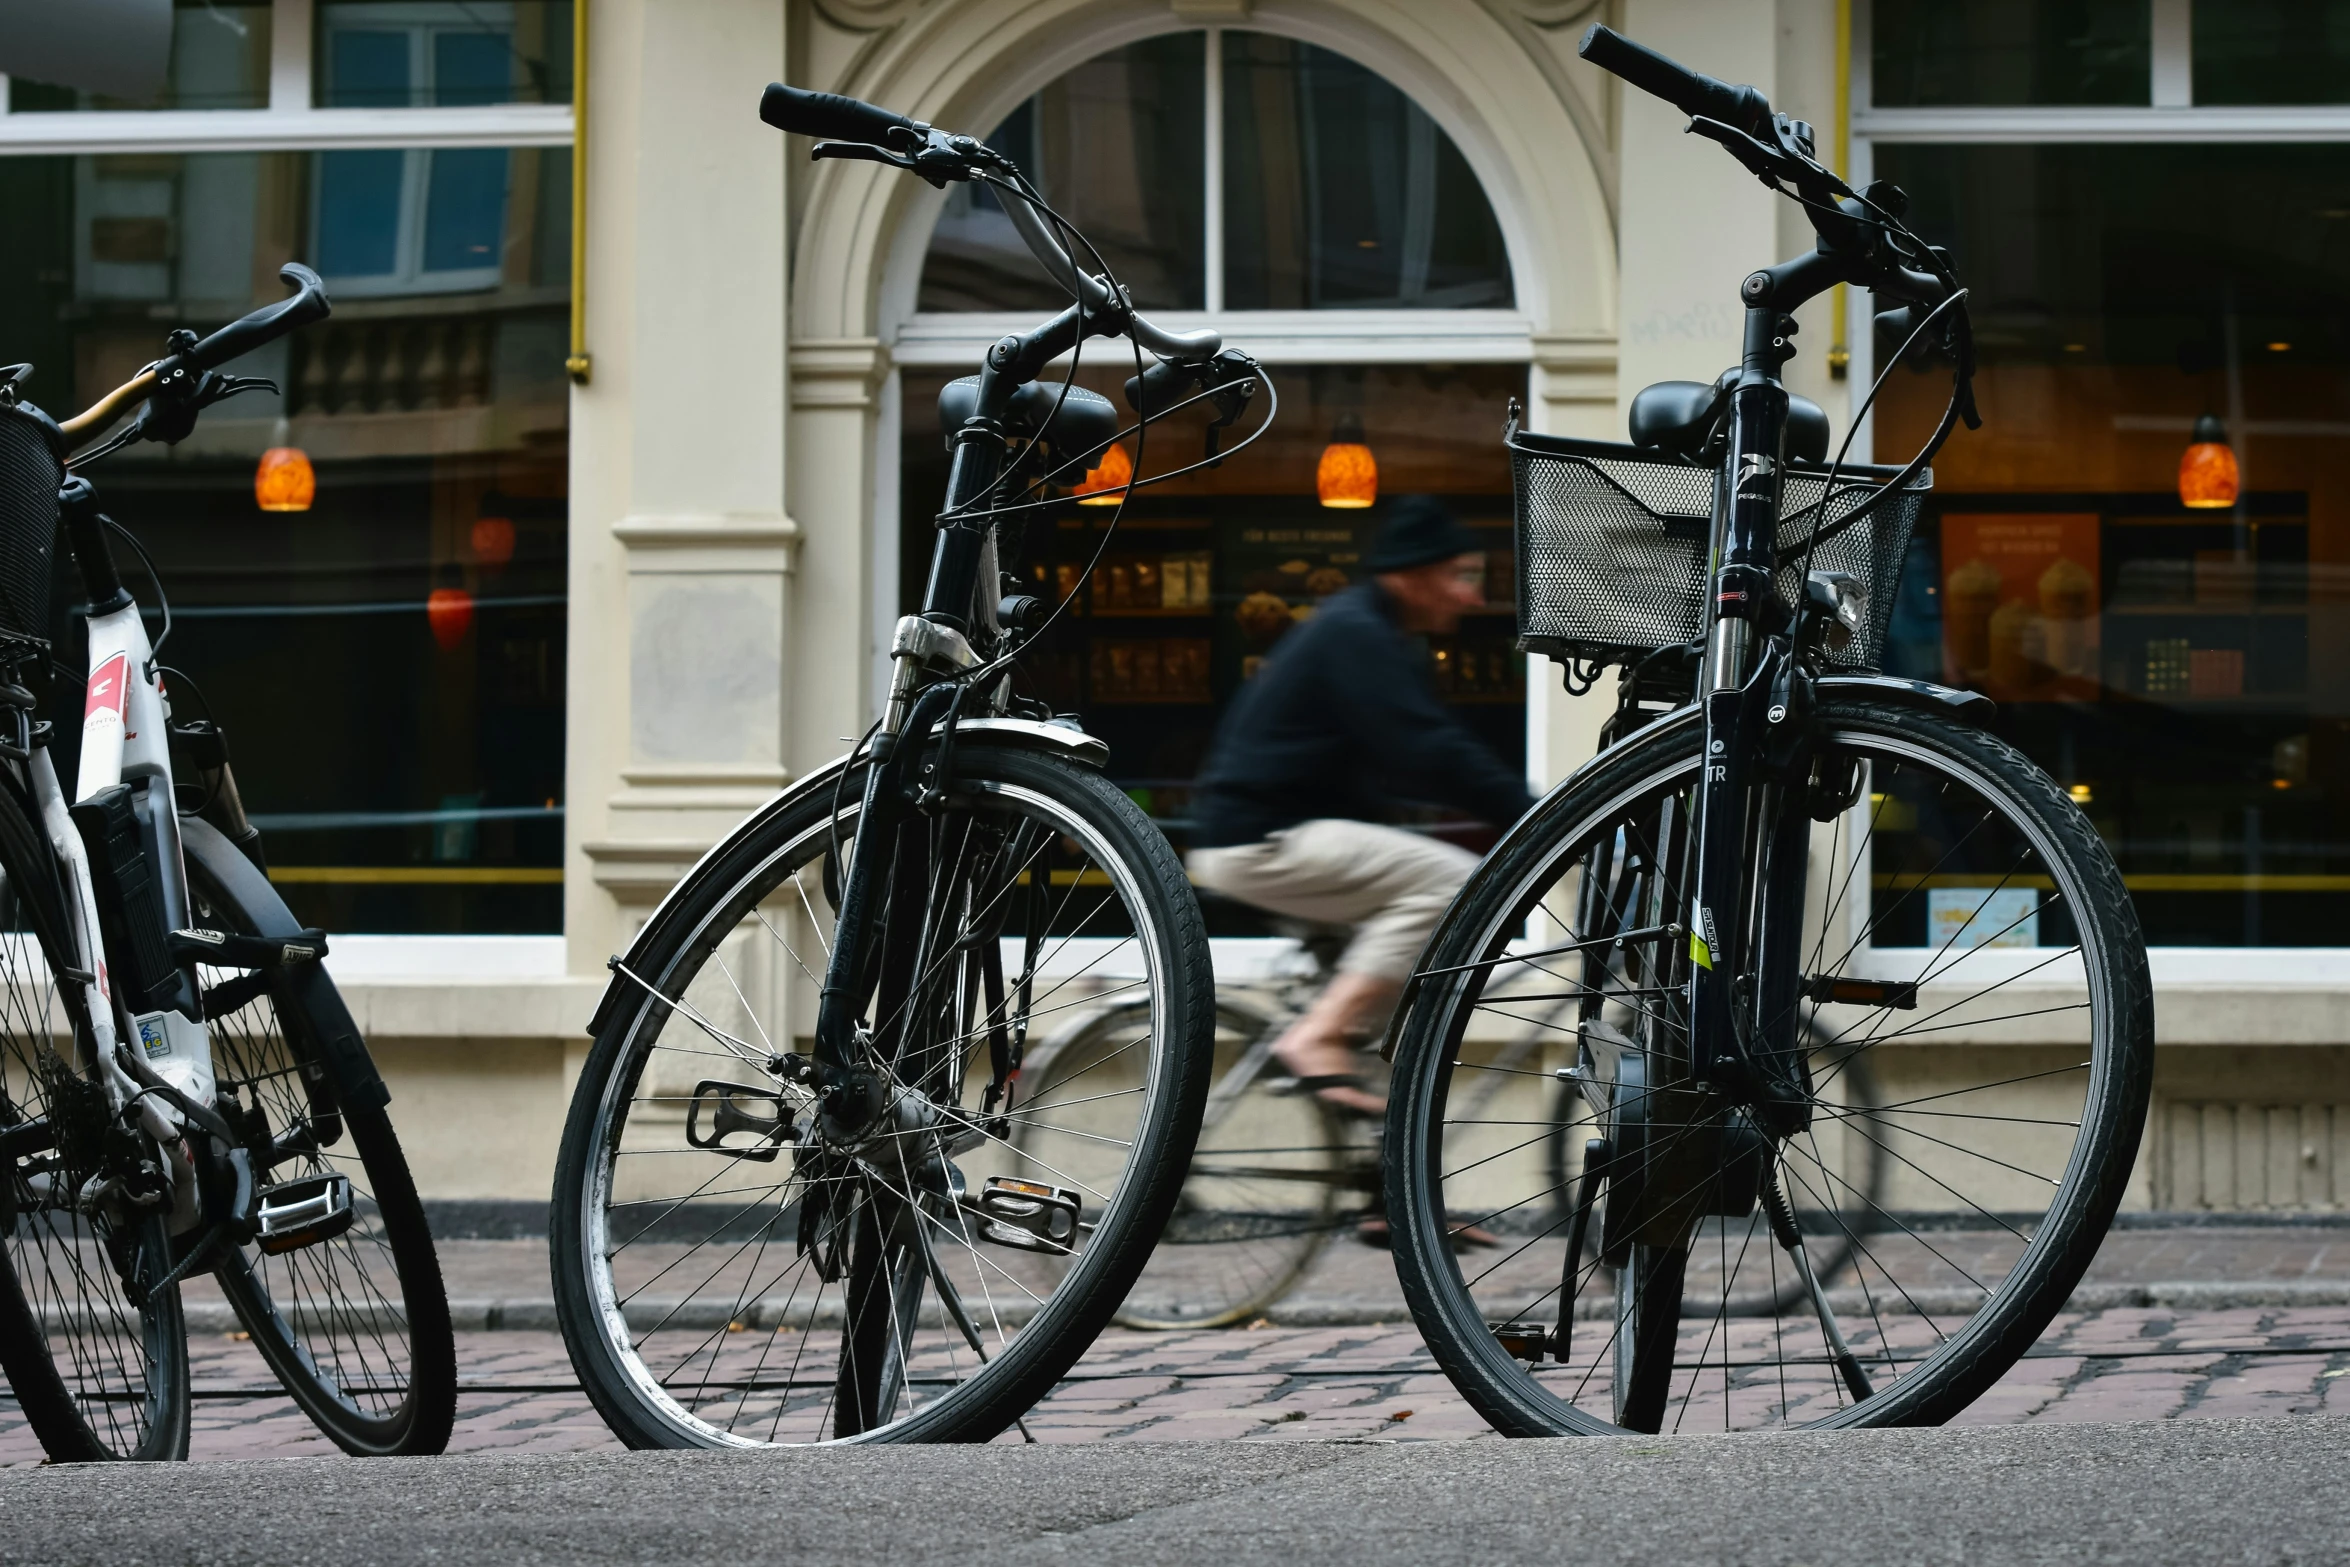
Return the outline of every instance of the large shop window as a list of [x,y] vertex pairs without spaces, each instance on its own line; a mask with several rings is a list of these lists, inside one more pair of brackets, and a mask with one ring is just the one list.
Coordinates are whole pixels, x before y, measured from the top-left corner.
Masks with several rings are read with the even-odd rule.
[[[1225,309],[1507,308],[1513,293],[1500,228],[1481,187],[1453,141],[1398,88],[1336,52],[1272,35],[1226,29],[1160,36],[1104,54],[1060,78],[1015,111],[988,139],[1018,160],[1147,309],[1200,308],[1210,303],[1210,276],[1220,279]],[[987,188],[955,186],[935,232],[920,286],[920,310],[1048,310],[1060,304]],[[1209,254],[1208,181],[1213,178],[1226,220],[1221,255]],[[1205,129],[1211,121],[1221,128],[1222,167],[1207,168]],[[1209,46],[1218,49],[1220,70],[1211,78],[1205,63]]]
[[[1110,772],[1180,845],[1186,840],[1193,781],[1221,715],[1264,656],[1325,597],[1363,578],[1361,557],[1378,512],[1324,508],[1317,499],[1316,466],[1338,420],[1359,419],[1385,494],[1441,493],[1486,541],[1486,608],[1467,616],[1458,635],[1430,640],[1431,669],[1439,689],[1461,718],[1514,766],[1525,759],[1525,661],[1515,648],[1508,461],[1498,438],[1510,399],[1526,393],[1522,367],[1280,367],[1282,418],[1266,438],[1220,468],[1133,495],[1089,587],[1022,664],[1020,687],[1083,719],[1111,747]],[[949,460],[935,406],[946,374],[905,378],[901,602],[918,608]],[[1009,568],[1053,601],[1066,600],[1097,549],[1113,507],[1073,504],[1033,515],[1009,542]],[[1205,425],[1179,418],[1151,427],[1144,470],[1158,472],[1197,459]],[[1432,810],[1413,817],[1419,825],[1482,846],[1489,838]],[[1128,370],[1086,367],[1079,381],[1115,398]],[[1235,908],[1212,911],[1220,934],[1258,928]]]
[[[230,736],[244,797],[268,837],[274,875],[301,916],[341,931],[524,932],[560,930],[566,562],[568,150],[487,149],[497,168],[437,205],[433,182],[451,153],[391,150],[402,180],[337,186],[326,156],[298,152],[0,159],[0,209],[10,213],[10,244],[0,248],[0,357],[38,365],[28,395],[61,416],[85,404],[154,357],[169,326],[213,326],[283,293],[274,272],[288,258],[320,266],[337,301],[333,318],[236,365],[285,389],[220,405],[179,448],[135,447],[94,471],[108,507],[152,552],[175,617],[162,657],[176,706],[216,716]],[[318,481],[309,511],[263,512],[256,503],[256,465],[264,449],[289,446],[308,454]],[[78,729],[80,649],[59,619],[60,671],[46,701],[67,751]],[[470,247],[458,265],[436,266],[436,223],[453,206]],[[392,274],[353,235],[389,236],[412,288],[380,287]],[[389,12],[521,11],[524,7],[350,6]],[[73,603],[79,588],[61,571],[56,602]],[[145,603],[153,590],[125,563]]]
[[165,84],[151,101],[137,102],[21,78],[8,81],[7,108],[13,113],[155,109],[254,109],[268,106],[273,9],[270,0],[176,0],[173,33]]
[[[1909,191],[1920,232],[1952,247],[1974,289],[1984,430],[1958,433],[1937,461],[1933,518],[1914,549],[1892,638],[1903,671],[1972,684],[2001,700],[2001,728],[2070,788],[2114,849],[2153,942],[2183,945],[2350,945],[2350,149],[2336,146],[1878,146],[1875,171]],[[1912,451],[1942,414],[1947,372],[1895,370],[1877,418],[1878,453]],[[2219,419],[2239,472],[2236,498],[2182,482],[2182,464],[2204,415]]]

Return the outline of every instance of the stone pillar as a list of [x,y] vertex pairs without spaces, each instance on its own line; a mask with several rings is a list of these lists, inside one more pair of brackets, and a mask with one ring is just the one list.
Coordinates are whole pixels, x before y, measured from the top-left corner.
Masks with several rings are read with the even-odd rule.
[[594,379],[573,393],[566,929],[571,970],[589,973],[625,943],[647,906],[715,839],[791,777],[786,676],[799,532],[785,494],[787,216],[785,139],[756,118],[759,91],[785,74],[784,8],[770,0],[593,0],[588,217],[588,335]]

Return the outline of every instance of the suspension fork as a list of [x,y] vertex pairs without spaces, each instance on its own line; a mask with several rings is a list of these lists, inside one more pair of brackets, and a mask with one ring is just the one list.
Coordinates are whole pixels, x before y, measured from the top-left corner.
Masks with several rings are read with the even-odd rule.
[[1716,488],[1714,590],[1702,684],[1704,711],[1697,845],[1690,923],[1692,1066],[1698,1080],[1726,1087],[1747,1076],[1747,1054],[1739,1026],[1738,977],[1746,971],[1749,823],[1767,714],[1763,711],[1784,646],[1768,637],[1783,617],[1774,582],[1782,482],[1781,463],[1788,397],[1775,372],[1787,355],[1786,336],[1776,309],[1749,309],[1739,381],[1731,394],[1728,446]]

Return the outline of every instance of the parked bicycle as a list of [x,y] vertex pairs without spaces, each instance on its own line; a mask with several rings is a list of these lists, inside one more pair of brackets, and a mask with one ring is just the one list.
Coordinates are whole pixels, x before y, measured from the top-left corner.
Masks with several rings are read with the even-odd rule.
[[[2063,788],[1983,727],[1992,704],[1974,694],[1873,674],[1931,459],[1960,418],[1975,424],[1966,297],[1947,260],[1904,226],[1901,192],[1881,182],[1856,193],[1816,161],[1809,126],[1596,26],[1582,56],[1673,104],[1766,184],[1799,200],[1819,237],[1815,250],[1745,278],[1743,357],[1720,381],[1650,386],[1632,404],[1632,447],[1511,433],[1525,643],[1567,661],[1573,687],[1622,670],[1610,745],[1505,836],[1431,938],[1399,1019],[1388,1125],[1388,1204],[1406,1300],[1446,1373],[1489,1421],[1510,1435],[1942,1422],[1994,1383],[2036,1338],[2080,1279],[2125,1191],[2149,1097],[2153,1007],[2143,938],[2111,855]],[[1841,282],[1875,291],[1895,362],[1926,346],[1954,363],[1951,403],[1926,448],[1896,471],[1827,461],[1827,419],[1781,384],[1799,306]],[[1557,1076],[1589,1105],[1589,1136],[1560,1159],[1543,1078],[1496,1061],[1493,1022],[1556,1001]],[[1466,1226],[1519,1231],[1498,1251],[1459,1256],[1451,1239]],[[1881,1087],[1874,1103],[1853,1104],[1847,1084],[1865,1062]]]
[[[209,1273],[285,1389],[331,1439],[353,1454],[434,1453],[446,1447],[455,1409],[455,1364],[449,1313],[423,1210],[386,1111],[389,1096],[321,960],[327,939],[296,920],[269,884],[259,834],[245,817],[223,733],[211,719],[176,716],[165,687],[186,682],[155,659],[171,620],[151,645],[142,611],[117,572],[115,538],[146,560],[134,537],[104,516],[83,469],[136,441],[178,442],[211,404],[270,383],[218,374],[217,368],[329,313],[316,273],[292,264],[280,274],[297,292],[207,336],[173,331],[164,358],[62,425],[19,397],[30,365],[0,370],[0,1158],[0,1368],[45,1450],[57,1461],[187,1456],[191,1395],[181,1281]],[[86,596],[88,654],[77,784],[64,792],[33,691],[48,684],[51,560],[61,531]],[[134,404],[135,420],[91,446]]]
[[[1012,687],[1013,659],[1057,614],[1006,574],[1024,522],[1120,439],[1157,419],[1186,406],[1212,415],[1208,457],[1264,378],[1211,332],[1171,334],[1138,314],[1096,253],[1000,152],[864,103],[777,86],[761,102],[769,125],[827,139],[813,155],[878,162],[931,180],[982,182],[1072,305],[1032,331],[1004,338],[940,399],[953,460],[922,610],[896,623],[886,715],[852,754],[808,773],[714,848],[666,899],[613,969],[563,1138],[551,1209],[554,1289],[573,1364],[606,1421],[630,1445],[680,1447],[844,1440],[986,1439],[1012,1425],[1092,1341],[1128,1290],[1174,1206],[1204,1100],[1214,1019],[1208,948],[1196,902],[1164,837],[1098,770],[1107,748]],[[1031,1030],[1107,996],[1123,1002],[1121,1037],[1090,1068],[1039,1091],[1023,1065]],[[1107,399],[1046,368],[1107,335],[1132,344],[1131,433]]]

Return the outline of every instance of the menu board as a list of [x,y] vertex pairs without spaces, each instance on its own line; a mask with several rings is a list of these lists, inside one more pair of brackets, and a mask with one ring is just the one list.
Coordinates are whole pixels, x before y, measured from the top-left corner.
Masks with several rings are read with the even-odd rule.
[[1294,524],[1238,524],[1225,527],[1218,556],[1226,585],[1219,602],[1230,607],[1217,624],[1217,660],[1237,681],[1252,677],[1265,656],[1294,625],[1310,617],[1318,602],[1362,579],[1361,552],[1355,527],[1316,521]]

